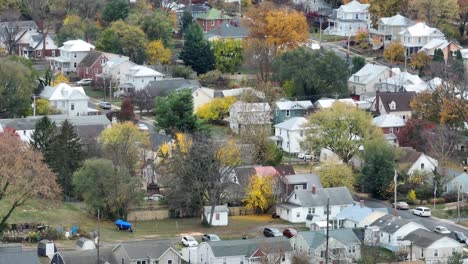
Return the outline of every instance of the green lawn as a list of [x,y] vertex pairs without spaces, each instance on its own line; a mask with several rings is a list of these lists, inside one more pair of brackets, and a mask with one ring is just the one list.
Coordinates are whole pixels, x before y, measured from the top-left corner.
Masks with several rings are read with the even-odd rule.
[[[86,87],[85,90],[87,96],[100,100],[107,101],[109,101],[109,96],[108,94],[104,94],[104,91],[100,89],[93,89],[89,87]],[[118,98],[112,98],[112,104],[114,105],[121,106],[122,99]]]
[[[349,38],[347,37],[332,35],[327,35],[322,33],[321,38],[322,42],[334,42],[339,41],[346,40]],[[320,40],[320,34],[318,33],[311,33],[310,35],[312,39],[316,40]]]
[[[433,209],[432,204],[431,206],[427,205],[432,209],[431,215],[436,217],[444,219],[454,219],[458,218],[458,211],[456,208],[447,210],[445,206],[446,205],[436,205],[436,209]],[[468,218],[468,208],[462,208],[464,207],[460,208],[460,217],[463,218]]]

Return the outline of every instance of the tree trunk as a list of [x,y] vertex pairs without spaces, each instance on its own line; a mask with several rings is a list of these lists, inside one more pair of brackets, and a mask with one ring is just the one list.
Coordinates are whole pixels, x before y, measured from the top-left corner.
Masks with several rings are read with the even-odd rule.
[[3,230],[4,225],[8,219],[11,215],[14,210],[19,205],[18,201],[15,201],[14,203],[9,210],[6,215],[3,216],[1,221],[0,224],[0,232],[4,231]]
[[212,224],[212,222],[214,214],[216,204],[214,203],[212,203],[211,208],[210,212],[211,211],[209,223],[209,226],[213,225]]

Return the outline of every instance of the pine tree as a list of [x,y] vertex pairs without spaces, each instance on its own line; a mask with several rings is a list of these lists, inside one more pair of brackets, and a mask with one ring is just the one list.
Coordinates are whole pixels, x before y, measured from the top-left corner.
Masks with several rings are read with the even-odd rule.
[[196,23],[192,22],[186,30],[185,35],[185,39],[184,46],[179,57],[184,61],[185,65],[191,66],[193,70],[197,72],[198,74],[202,74],[214,69],[215,69],[215,58],[214,53],[208,40],[205,40],[203,34],[201,27]]
[[437,49],[434,51],[433,60],[434,61],[440,61],[440,62],[444,61],[444,55],[442,50],[441,49]]
[[45,151],[51,142],[51,140],[55,138],[56,132],[57,132],[55,123],[52,121],[46,116],[44,116],[36,123],[34,131],[31,136],[31,144],[34,148],[43,151],[41,152],[45,152]]
[[72,176],[75,171],[80,168],[85,155],[84,154],[81,140],[74,130],[74,126],[66,119],[62,124],[59,132],[51,142],[47,148],[44,155],[46,161],[49,166],[57,175],[57,179],[63,190],[64,194],[69,196],[72,195]]

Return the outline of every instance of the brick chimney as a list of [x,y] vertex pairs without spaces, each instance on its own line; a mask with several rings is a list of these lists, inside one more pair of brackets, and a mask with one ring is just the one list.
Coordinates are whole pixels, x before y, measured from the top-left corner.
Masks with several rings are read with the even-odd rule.
[[312,186],[312,194],[316,194],[316,187],[314,183]]
[[358,202],[360,202],[360,207],[363,208],[364,206],[364,200],[362,199]]

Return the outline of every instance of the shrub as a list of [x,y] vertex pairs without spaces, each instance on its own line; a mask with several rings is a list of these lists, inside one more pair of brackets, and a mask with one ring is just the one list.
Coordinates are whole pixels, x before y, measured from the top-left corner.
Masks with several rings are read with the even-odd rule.
[[199,76],[199,81],[202,86],[209,87],[214,87],[222,85],[225,81],[222,75],[221,71],[217,70],[213,70]]
[[416,193],[414,190],[410,190],[410,191],[407,196],[407,198],[410,203],[414,203],[415,200],[417,200]]
[[447,203],[456,202],[458,198],[458,195],[456,191],[451,191],[453,192],[446,193],[441,196],[445,199],[446,204]]
[[190,68],[192,67],[181,65],[174,65],[176,66],[172,67],[172,76],[175,78],[182,78],[189,79],[192,74],[194,74],[194,71]]

